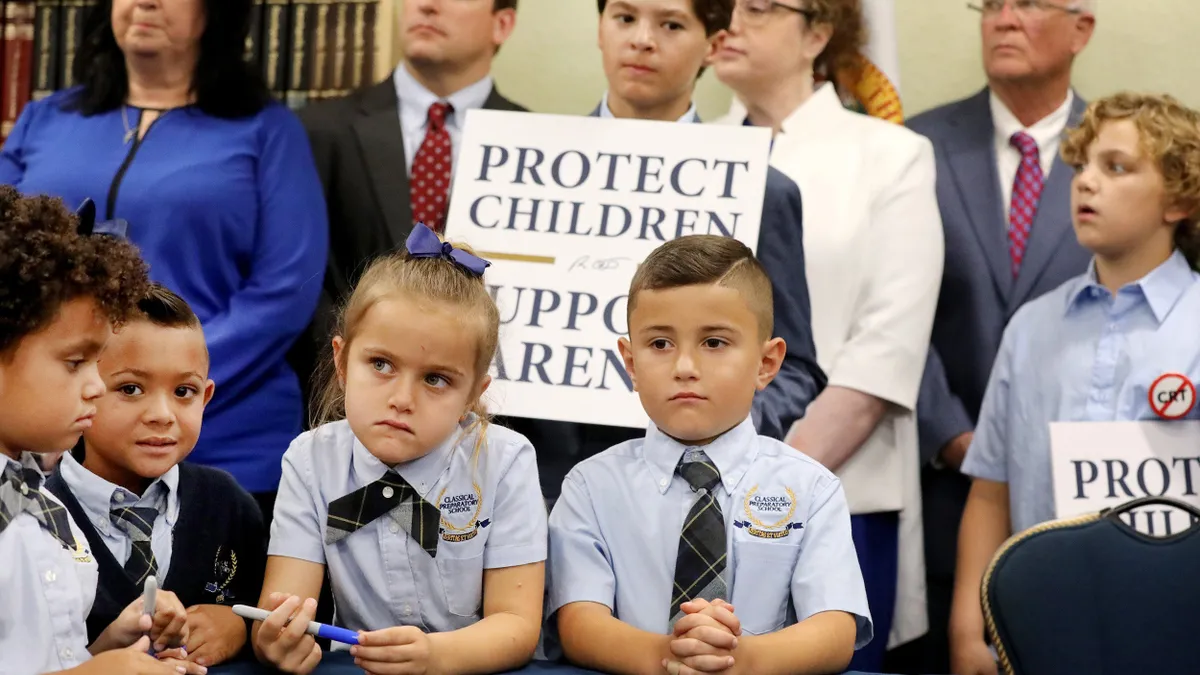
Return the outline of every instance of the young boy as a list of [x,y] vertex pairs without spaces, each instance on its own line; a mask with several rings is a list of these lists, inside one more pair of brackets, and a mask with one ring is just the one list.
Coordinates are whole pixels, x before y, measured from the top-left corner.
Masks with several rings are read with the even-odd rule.
[[[1012,319],[1005,333],[984,399],[979,423],[961,470],[974,479],[961,525],[957,577],[951,624],[952,661],[955,673],[996,673],[996,665],[985,641],[979,588],[987,565],[1008,536],[1055,517],[1050,464],[1050,422],[1060,421],[1158,420],[1147,393],[1155,380],[1165,373],[1180,374],[1196,384],[1200,379],[1200,275],[1190,267],[1200,265],[1200,115],[1167,96],[1120,94],[1091,103],[1080,126],[1063,143],[1063,156],[1076,170],[1072,191],[1073,222],[1078,241],[1095,255],[1088,272],[1023,307]],[[1200,420],[1200,409],[1194,408],[1184,418]]]
[[201,430],[204,409],[214,393],[214,382],[208,378],[209,357],[200,322],[183,298],[155,283],[137,305],[137,312],[110,338],[98,367],[107,392],[96,401],[96,418],[75,452],[66,456],[46,487],[61,500],[84,532],[99,566],[100,586],[87,622],[89,637],[99,634],[141,591],[146,576],[156,574],[162,588],[173,591],[187,608],[188,659],[202,666],[216,665],[238,654],[247,639],[246,623],[228,607],[236,602],[256,603],[263,577],[266,535],[260,512],[253,498],[222,470],[182,463],[195,445]]
[[659,246],[638,269],[629,291],[629,337],[618,345],[651,424],[645,438],[625,442],[580,463],[567,477],[550,517],[549,616],[555,614],[565,656],[581,665],[611,673],[679,673],[682,666],[705,672],[755,673],[838,673],[873,635],[865,591],[852,540],[847,504],[839,480],[821,465],[776,440],[758,435],[750,417],[752,399],[775,378],[786,350],[783,339],[773,337],[772,282],[746,245],[728,238],[696,234]]
[[[593,116],[689,123],[700,123],[691,99],[696,79],[715,52],[720,33],[730,26],[734,0],[596,0],[600,14],[598,36],[608,88]],[[817,364],[811,325],[811,306],[805,271],[801,195],[795,183],[774,168],[768,170],[757,253],[774,286],[776,332],[787,343],[778,378],[755,400],[753,414],[756,428],[765,436],[781,439],[826,385],[826,377]],[[535,447],[553,447],[556,451],[538,459],[544,494],[554,497],[564,475],[577,462],[617,443],[641,435],[641,430],[593,425],[513,419],[510,426],[527,436]]]
[[0,648],[2,672],[24,675],[57,671],[74,675],[107,675],[112,673],[167,674],[190,671],[173,661],[159,661],[146,654],[152,640],[175,647],[187,637],[182,627],[183,610],[169,593],[163,593],[154,616],[143,616],[140,599],[130,604],[89,646],[84,620],[96,591],[97,567],[84,537],[59,502],[44,489],[35,456],[71,447],[91,424],[104,389],[95,363],[109,336],[112,322],[125,318],[146,286],[146,268],[135,250],[125,242],[105,236],[82,237],[76,233],[76,220],[57,199],[20,197],[12,187],[0,186],[0,393]]

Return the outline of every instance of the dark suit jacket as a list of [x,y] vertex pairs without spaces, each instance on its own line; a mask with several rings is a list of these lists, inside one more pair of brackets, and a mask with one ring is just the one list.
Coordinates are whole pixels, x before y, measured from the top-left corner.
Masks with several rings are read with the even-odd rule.
[[[390,78],[341,98],[316,103],[301,110],[299,115],[308,133],[319,175],[325,192],[330,229],[330,250],[323,291],[309,339],[295,349],[292,360],[303,382],[308,382],[316,358],[329,342],[335,309],[347,299],[358,278],[372,259],[403,246],[412,226],[409,185],[397,94]],[[494,87],[484,105],[488,109],[522,111],[526,109],[503,97]]]
[[[755,397],[752,415],[760,434],[781,439],[826,385],[826,376],[817,364],[811,326],[811,307],[806,278],[803,238],[803,214],[800,190],[792,180],[774,168],[769,167],[757,253],[772,282],[774,299],[775,335],[786,340],[787,352],[779,374],[769,387]],[[539,420],[510,419],[505,424],[527,436],[538,451],[543,492],[551,500],[558,495],[565,475],[577,462],[621,442],[644,435],[646,430]],[[591,115],[598,116],[599,107]]]
[[[1005,213],[996,165],[993,124],[987,88],[976,95],[914,117],[907,125],[933,142],[937,164],[937,193],[946,240],[946,261],[931,346],[918,402],[918,420],[922,459],[926,465],[947,441],[973,429],[1005,326],[1020,306],[1085,271],[1091,255],[1075,241],[1069,204],[1073,170],[1058,156],[1046,181],[1020,272],[1014,280],[1011,273]],[[930,574],[953,575],[958,524],[968,485],[958,472],[929,470],[924,477],[927,564]],[[1077,124],[1087,104],[1076,95],[1068,127]]]

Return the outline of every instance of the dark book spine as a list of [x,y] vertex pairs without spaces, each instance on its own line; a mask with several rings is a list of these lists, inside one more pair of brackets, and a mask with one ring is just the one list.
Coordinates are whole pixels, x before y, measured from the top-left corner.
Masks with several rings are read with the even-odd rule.
[[3,65],[5,73],[2,106],[3,111],[0,117],[0,137],[7,138],[11,132],[25,105],[29,102],[32,93],[34,22],[37,7],[33,0],[7,1],[4,6],[4,58]]
[[58,88],[59,69],[58,64],[59,51],[58,46],[61,9],[59,0],[37,0],[34,28],[34,77],[32,98],[36,100],[47,96]]
[[266,0],[262,33],[263,68],[264,78],[273,95],[280,101],[284,100],[288,82],[288,68],[290,57],[289,4],[288,0]]
[[293,109],[300,109],[306,104],[311,72],[310,64],[312,52],[311,44],[312,28],[310,17],[311,4],[305,0],[292,0],[290,7],[290,48],[289,79],[286,97],[287,105]]
[[377,78],[376,70],[380,62],[390,59],[390,55],[381,54],[381,43],[378,32],[380,30],[390,30],[390,23],[386,16],[381,16],[382,12],[379,0],[367,0],[364,7],[365,19],[364,37],[366,42],[364,51],[365,55],[362,77],[363,85],[374,84]]
[[60,12],[60,33],[58,61],[60,65],[58,83],[60,89],[70,88],[76,84],[74,78],[74,64],[77,53],[83,39],[84,19],[89,8],[85,0],[63,0]]
[[245,59],[249,64],[262,65],[262,29],[264,9],[264,0],[253,0],[245,44]]

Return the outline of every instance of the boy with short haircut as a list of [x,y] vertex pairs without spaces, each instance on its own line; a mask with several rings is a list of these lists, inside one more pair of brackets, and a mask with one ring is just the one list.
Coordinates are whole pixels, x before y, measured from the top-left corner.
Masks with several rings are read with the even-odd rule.
[[[980,590],[985,569],[1008,536],[1055,518],[1051,469],[1050,424],[1056,421],[1131,421],[1165,419],[1148,395],[1154,381],[1167,373],[1200,382],[1200,240],[1200,111],[1190,110],[1171,97],[1122,93],[1093,102],[1063,145],[1063,158],[1077,170],[1072,184],[1072,211],[1076,239],[1095,255],[1087,272],[1023,307],[1007,326],[983,401],[980,419],[961,471],[974,478],[961,526],[951,626],[952,664],[955,673],[996,673],[995,659],[985,642]],[[1193,407],[1181,419],[1200,420],[1200,409]]]
[[214,666],[239,654],[247,640],[246,624],[230,607],[236,602],[255,604],[264,576],[266,533],[257,503],[226,472],[209,467],[182,463],[194,447],[200,434],[204,409],[214,393],[214,382],[208,378],[209,356],[200,322],[183,298],[155,283],[138,302],[136,312],[109,340],[98,367],[107,392],[98,401],[95,421],[73,453],[66,455],[46,487],[61,500],[85,534],[100,568],[98,595],[87,620],[89,636],[98,635],[140,592],[146,577],[156,574],[162,588],[175,593],[187,608],[187,659],[201,666]]
[[645,438],[624,442],[580,463],[568,475],[550,517],[549,606],[566,657],[583,666],[613,673],[691,672],[772,673],[831,673],[843,670],[856,650],[873,637],[866,595],[851,536],[848,507],[839,480],[824,467],[777,440],[758,435],[750,418],[752,400],[776,375],[786,349],[783,339],[773,337],[772,283],[747,246],[730,238],[696,234],[668,242],[654,251],[636,271],[629,293],[629,337],[618,341],[625,364],[651,422]]
[[61,504],[45,490],[35,456],[71,447],[91,424],[103,386],[97,372],[97,358],[105,346],[113,324],[128,316],[146,285],[146,268],[132,245],[106,236],[82,237],[76,233],[76,220],[58,200],[43,197],[23,198],[10,186],[0,186],[0,359],[0,655],[0,671],[21,675],[56,671],[76,675],[108,675],[112,673],[169,674],[189,671],[177,662],[157,660],[147,654],[151,638],[176,647],[182,640],[182,609],[165,594],[154,617],[142,616],[140,600],[133,603],[89,646],[84,619],[95,595],[97,567],[83,536]]

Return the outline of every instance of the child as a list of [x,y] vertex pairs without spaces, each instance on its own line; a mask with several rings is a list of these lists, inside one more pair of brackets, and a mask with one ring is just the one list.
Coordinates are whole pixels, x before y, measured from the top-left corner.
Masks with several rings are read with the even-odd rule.
[[239,602],[253,603],[259,594],[265,560],[265,528],[256,502],[224,471],[183,462],[197,442],[205,407],[214,393],[214,383],[208,379],[209,357],[200,321],[181,297],[155,283],[137,305],[137,313],[109,340],[98,367],[108,392],[98,400],[94,425],[84,433],[80,456],[66,455],[48,485],[85,533],[101,572],[98,593],[87,621],[89,636],[94,637],[140,594],[145,577],[156,574],[160,587],[174,592],[187,608],[187,658],[202,666],[214,665],[235,656],[247,641],[246,623],[227,606]]
[[[952,661],[954,673],[996,673],[994,658],[985,643],[980,591],[984,569],[1009,535],[1054,518],[1049,423],[1057,421],[1157,420],[1147,392],[1159,376],[1172,372],[1200,382],[1200,275],[1190,267],[1200,265],[1200,113],[1188,109],[1171,97],[1123,93],[1091,103],[1080,126],[1063,143],[1063,158],[1076,169],[1072,192],[1073,223],[1078,241],[1095,254],[1088,272],[1021,308],[1007,327],[983,402],[979,423],[961,470],[974,478],[961,526],[957,577],[951,624]],[[1200,410],[1193,409],[1186,419],[1200,419]]]
[[57,199],[20,197],[12,187],[0,186],[0,329],[0,652],[3,672],[25,675],[55,671],[77,675],[106,675],[111,673],[166,674],[197,671],[173,660],[159,661],[146,654],[152,640],[174,648],[187,638],[182,607],[170,593],[163,593],[153,617],[143,615],[140,598],[128,606],[89,646],[85,619],[96,592],[97,566],[85,538],[61,504],[43,487],[35,456],[71,447],[91,424],[104,388],[97,372],[97,358],[108,340],[112,324],[129,314],[146,286],[146,267],[129,244],[106,236],[82,237],[76,233],[76,220]]
[[567,477],[550,517],[549,616],[555,612],[564,654],[582,666],[613,673],[680,672],[681,668],[756,674],[840,672],[873,634],[865,591],[852,540],[847,504],[839,480],[822,466],[778,441],[757,434],[750,416],[752,398],[776,375],[786,348],[781,338],[771,338],[773,320],[771,283],[748,247],[734,239],[699,234],[671,241],[657,248],[636,271],[629,293],[629,337],[618,345],[651,424],[645,438],[622,443],[580,463]]
[[287,672],[309,673],[321,659],[319,647],[302,631],[313,616],[326,567],[331,581],[337,624],[360,632],[360,643],[349,651],[367,672],[501,672],[528,662],[537,644],[542,611],[547,517],[538,479],[534,449],[520,434],[487,423],[480,404],[498,341],[499,313],[481,278],[487,262],[441,241],[430,229],[418,223],[406,243],[406,251],[376,260],[365,272],[346,305],[333,346],[331,376],[317,422],[345,414],[342,420],[323,424],[297,438],[286,453],[270,541],[261,605],[273,613],[253,628],[253,646],[260,659]]

